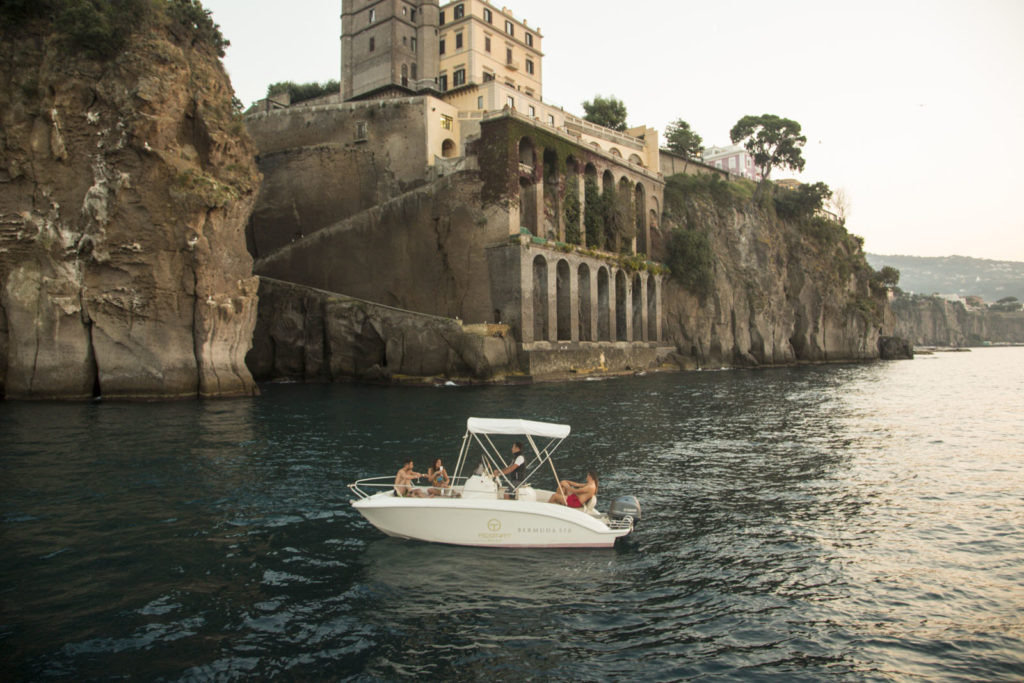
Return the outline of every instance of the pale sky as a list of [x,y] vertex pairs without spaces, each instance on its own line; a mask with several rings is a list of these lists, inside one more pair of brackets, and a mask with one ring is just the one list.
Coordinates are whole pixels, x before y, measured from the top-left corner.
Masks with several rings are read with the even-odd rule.
[[[805,171],[797,178],[844,189],[851,203],[847,229],[865,238],[865,249],[874,253],[931,256],[960,255],[1024,262],[1024,110],[1024,4],[1022,0],[706,0],[635,0],[623,3],[606,0],[498,0],[543,35],[543,100],[582,116],[582,102],[598,94],[617,97],[627,105],[629,126],[645,124],[664,134],[667,124],[681,117],[710,145],[729,145],[729,129],[744,115],[774,114],[799,121],[807,138]],[[318,82],[340,78],[340,0],[203,0],[231,44],[224,60],[239,98],[247,105],[263,96],[267,85],[275,81]],[[775,171],[773,179],[794,175]]]

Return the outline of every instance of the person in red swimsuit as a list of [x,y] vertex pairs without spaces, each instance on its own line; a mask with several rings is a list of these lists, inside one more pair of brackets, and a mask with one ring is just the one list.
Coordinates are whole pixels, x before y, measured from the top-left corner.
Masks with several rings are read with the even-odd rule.
[[560,504],[575,508],[583,508],[588,501],[596,495],[598,484],[597,474],[590,470],[587,474],[587,481],[582,483],[564,480],[559,483],[559,490],[552,495],[548,502]]

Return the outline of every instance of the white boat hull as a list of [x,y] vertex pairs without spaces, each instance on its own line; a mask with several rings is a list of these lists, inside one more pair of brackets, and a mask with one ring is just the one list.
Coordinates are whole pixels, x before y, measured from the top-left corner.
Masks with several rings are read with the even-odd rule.
[[576,547],[611,547],[617,538],[624,536],[632,530],[631,525],[609,526],[607,517],[560,505],[542,502],[488,498],[459,498],[439,497],[431,498],[397,497],[388,491],[353,501],[353,506],[375,527],[389,536],[433,542],[469,546],[520,548],[529,547],[571,548]]

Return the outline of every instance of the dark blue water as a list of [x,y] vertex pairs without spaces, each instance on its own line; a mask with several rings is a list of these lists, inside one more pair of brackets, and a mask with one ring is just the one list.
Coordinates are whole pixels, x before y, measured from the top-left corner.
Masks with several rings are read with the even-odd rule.
[[[892,363],[678,374],[561,385],[443,389],[268,385],[259,399],[158,404],[0,404],[0,678],[7,680],[134,678],[146,679],[351,678],[670,680],[693,678],[804,680],[1021,680],[1024,669],[1024,349],[988,349]],[[572,424],[560,471],[571,477],[594,467],[601,475],[603,505],[619,494],[636,494],[645,505],[645,519],[634,535],[613,550],[496,550],[444,547],[385,538],[350,509],[347,483],[359,477],[395,472],[404,457],[453,459],[469,415],[542,419]]]

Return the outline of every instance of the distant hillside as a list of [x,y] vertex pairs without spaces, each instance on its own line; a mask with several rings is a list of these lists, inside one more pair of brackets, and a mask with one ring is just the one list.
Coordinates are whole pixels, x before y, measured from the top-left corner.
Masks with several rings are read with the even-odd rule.
[[866,257],[870,265],[877,270],[886,265],[896,267],[901,273],[899,287],[905,291],[924,294],[980,295],[989,304],[1007,296],[1014,296],[1024,301],[1024,262],[999,261],[959,256],[937,257],[924,257],[900,255],[881,255],[867,253]]

